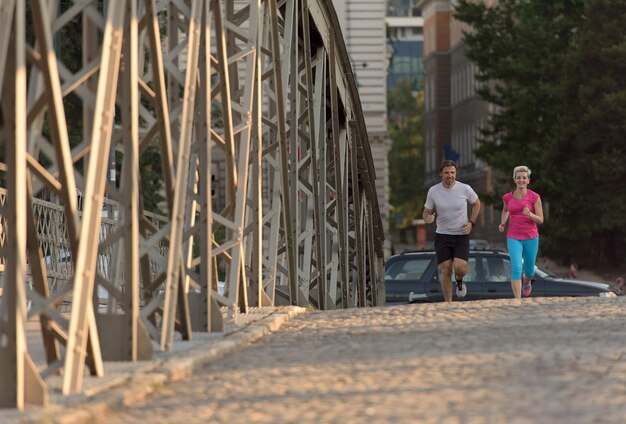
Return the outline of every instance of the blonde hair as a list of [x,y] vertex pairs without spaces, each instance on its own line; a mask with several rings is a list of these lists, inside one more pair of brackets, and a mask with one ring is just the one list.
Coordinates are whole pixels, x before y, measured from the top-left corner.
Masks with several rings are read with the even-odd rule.
[[513,179],[515,179],[517,173],[520,172],[526,172],[528,175],[529,178],[531,174],[531,169],[526,166],[522,165],[520,166],[516,166],[513,171]]

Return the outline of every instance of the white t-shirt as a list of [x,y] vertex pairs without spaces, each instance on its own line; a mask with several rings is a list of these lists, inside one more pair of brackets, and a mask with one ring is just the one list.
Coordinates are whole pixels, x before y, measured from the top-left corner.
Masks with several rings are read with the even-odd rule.
[[454,185],[450,188],[445,188],[442,183],[436,184],[429,189],[424,207],[436,211],[436,232],[440,234],[459,235],[463,234],[462,227],[468,220],[468,211],[467,207],[468,201],[471,205],[478,200],[478,196],[469,185],[456,181]]

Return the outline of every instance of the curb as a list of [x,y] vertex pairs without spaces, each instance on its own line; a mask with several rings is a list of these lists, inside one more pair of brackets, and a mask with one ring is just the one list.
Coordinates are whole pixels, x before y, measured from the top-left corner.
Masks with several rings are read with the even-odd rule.
[[[267,316],[243,326],[231,333],[224,334],[223,338],[210,341],[181,352],[177,352],[175,356],[156,360],[156,365],[149,370],[132,371],[130,375],[117,381],[111,386],[102,388],[90,395],[83,393],[65,398],[57,403],[51,404],[43,408],[31,407],[22,412],[13,410],[16,414],[9,412],[8,416],[3,417],[4,413],[0,411],[0,423],[34,423],[71,424],[92,423],[106,414],[141,401],[148,395],[164,384],[184,379],[192,375],[194,371],[207,365],[239,349],[247,346],[280,328],[283,323],[308,310],[302,307],[290,306],[278,308]],[[9,422],[3,419],[9,417]],[[12,415],[15,419],[11,420]]]

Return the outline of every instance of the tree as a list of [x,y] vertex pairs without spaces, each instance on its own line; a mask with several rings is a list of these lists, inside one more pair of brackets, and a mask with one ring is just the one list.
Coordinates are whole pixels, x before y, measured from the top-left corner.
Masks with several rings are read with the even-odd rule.
[[567,106],[561,122],[562,132],[549,158],[551,174],[559,188],[559,201],[552,210],[552,219],[566,224],[554,227],[551,239],[553,251],[566,246],[565,250],[571,256],[580,260],[584,258],[596,265],[604,266],[618,264],[617,252],[624,246],[624,228],[626,224],[626,168],[623,164],[623,159],[626,155],[624,136],[626,132],[626,34],[623,23],[626,19],[626,2],[613,0],[588,0],[582,22],[574,38],[576,48],[571,52],[567,65],[568,72],[564,84],[564,99]]
[[542,230],[542,250],[555,258],[574,260],[593,266],[615,265],[625,245],[624,228],[626,221],[626,189],[623,183],[626,171],[621,160],[626,152],[623,137],[626,127],[626,35],[623,24],[626,14],[626,3],[615,0],[557,0],[549,2],[538,0],[503,0],[493,7],[461,0],[455,16],[472,28],[466,35],[468,57],[478,65],[480,80],[486,84],[480,94],[486,100],[500,107],[492,119],[476,154],[508,176],[512,166],[523,163],[533,167],[533,185],[549,203],[549,216]]
[[393,207],[391,227],[404,228],[421,214],[424,198],[423,188],[422,135],[422,124],[423,94],[420,90],[416,97],[412,92],[413,80],[407,79],[397,84],[388,94],[388,128],[392,146],[388,156],[390,191],[390,202]]
[[544,181],[540,178],[546,151],[559,134],[559,115],[565,106],[562,94],[562,79],[567,72],[566,59],[572,47],[572,37],[579,22],[584,0],[502,0],[490,7],[481,2],[461,0],[455,12],[455,18],[471,27],[464,35],[467,46],[466,56],[477,65],[479,71],[477,78],[482,84],[479,94],[483,99],[498,107],[498,112],[492,115],[488,126],[483,131],[476,155],[504,173],[507,178],[514,165],[525,164],[533,168],[534,181]]
[[160,157],[161,153],[159,147],[155,144],[150,144],[142,154],[139,160],[141,192],[143,197],[143,206],[145,210],[159,214],[163,214],[161,207],[162,203],[165,199],[163,190],[164,184],[162,176],[162,170]]
[[[164,199],[163,192],[164,183],[161,168],[160,151],[156,144],[152,144],[141,154],[139,167],[144,209],[156,213],[163,213],[159,206]],[[73,72],[78,72],[82,65],[82,37],[76,34],[82,34],[82,17],[79,15],[69,22],[60,30],[55,39],[56,49],[64,66]],[[70,94],[64,98],[64,105],[68,126],[68,133],[71,147],[74,147],[83,141],[83,111],[81,98],[74,94]],[[120,182],[121,172],[121,167],[123,159],[120,153],[116,151],[116,181]],[[74,5],[70,2],[64,1],[60,3],[59,10],[61,14]],[[44,134],[49,137],[48,122],[44,122]],[[43,155],[40,160],[46,165],[50,163]],[[150,110],[153,106],[146,101],[143,105]],[[117,124],[121,123],[120,113],[116,113]],[[28,18],[29,27],[32,27],[31,16],[29,13]],[[77,163],[77,168],[83,168],[82,160]],[[104,7],[104,3],[100,1],[98,5],[99,10]]]

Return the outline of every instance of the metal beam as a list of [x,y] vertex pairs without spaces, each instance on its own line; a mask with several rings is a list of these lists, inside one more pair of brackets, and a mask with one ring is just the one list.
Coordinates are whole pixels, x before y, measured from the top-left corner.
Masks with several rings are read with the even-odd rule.
[[[23,0],[6,0],[0,6],[0,17],[9,24],[0,29],[0,82],[3,123],[0,132],[6,163],[0,163],[0,171],[6,172],[7,187],[0,191],[0,271],[4,279],[0,310],[0,337],[9,342],[0,346],[0,371],[11,383],[0,387],[0,405],[23,408],[27,403],[46,403],[46,377],[62,374],[64,395],[81,391],[85,367],[94,375],[104,375],[103,359],[139,360],[152,356],[152,338],[164,350],[172,349],[177,331],[187,341],[194,331],[220,331],[224,312],[234,319],[251,305],[261,307],[290,303],[326,309],[383,304],[384,299],[382,235],[367,133],[348,57],[332,2],[321,0],[111,0],[101,9],[98,2],[78,2],[61,11],[56,0],[33,0],[28,11]],[[146,211],[140,159],[157,148],[164,199],[162,215]],[[53,39],[81,19],[79,70],[57,57]],[[34,366],[28,354],[23,331],[27,317],[39,317],[47,364]],[[82,127],[65,115],[69,101],[83,109]],[[122,165],[116,169],[109,166],[114,158]],[[33,290],[26,289],[27,275]]]

